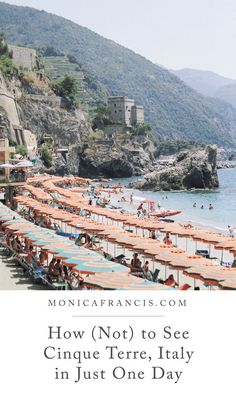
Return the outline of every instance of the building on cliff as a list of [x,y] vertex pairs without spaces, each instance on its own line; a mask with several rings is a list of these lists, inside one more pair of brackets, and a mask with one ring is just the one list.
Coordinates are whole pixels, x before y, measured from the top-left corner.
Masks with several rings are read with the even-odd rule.
[[36,136],[32,132],[28,130],[24,130],[21,124],[16,97],[7,87],[4,79],[2,74],[0,72],[0,138],[9,138],[17,144],[26,146],[30,157],[37,147],[37,141]]
[[9,51],[11,52],[13,61],[16,65],[18,67],[23,71],[27,73],[32,73],[36,76],[38,80],[43,80],[44,76],[44,69],[40,61],[36,50],[32,48],[25,47],[13,45],[8,45]]
[[108,106],[110,109],[110,120],[114,122],[122,122],[120,123],[127,125],[125,126],[131,127],[144,122],[144,110],[143,106],[140,106],[136,105],[134,100],[129,98],[125,96],[113,96],[108,98]]
[[17,66],[22,68],[22,70],[29,72],[31,72],[35,70],[37,66],[37,54],[36,50],[31,48],[18,46],[12,45],[8,45],[9,50],[12,54],[12,58],[14,62]]

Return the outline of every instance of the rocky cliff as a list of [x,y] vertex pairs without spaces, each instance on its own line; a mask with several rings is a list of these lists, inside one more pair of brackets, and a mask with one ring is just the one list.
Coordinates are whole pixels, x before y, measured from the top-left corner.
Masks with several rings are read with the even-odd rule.
[[155,171],[146,175],[142,181],[132,184],[133,187],[144,190],[152,190],[157,191],[162,190],[166,191],[173,190],[209,189],[215,188],[219,186],[216,161],[217,155],[217,146],[208,146],[202,150],[192,150],[194,151],[180,153],[177,157],[174,165],[170,168]]
[[30,96],[24,96],[19,102],[21,120],[24,128],[31,130],[36,134],[38,139],[45,134],[53,136],[56,141],[62,146],[68,147],[70,145],[79,144],[81,140],[81,135],[85,135],[90,130],[90,126],[86,120],[83,112],[78,109],[74,111],[68,111],[59,106],[52,105],[49,98],[45,97],[35,100]]
[[[7,93],[12,95],[12,102],[18,117],[18,122],[12,120],[12,110],[10,106],[7,113],[0,105],[0,111],[4,117],[5,124],[9,123],[13,127],[7,127],[7,135],[13,142],[21,144],[14,135],[18,129],[23,130],[29,130],[36,135],[38,143],[45,136],[52,136],[54,150],[51,168],[47,168],[41,163],[38,168],[40,171],[63,175],[68,174],[80,175],[92,177],[124,177],[147,173],[151,168],[154,157],[153,153],[155,149],[152,140],[147,134],[139,135],[140,130],[125,130],[119,124],[119,132],[112,130],[99,130],[95,133],[91,127],[89,118],[78,105],[69,110],[65,104],[64,100],[54,94],[46,77],[39,79],[36,73],[20,73],[13,78],[8,79],[6,84],[2,75],[1,80]],[[55,148],[64,149],[63,153],[57,153]]]
[[68,147],[68,154],[65,156],[60,155],[54,156],[52,168],[47,169],[43,167],[40,170],[49,172],[51,174],[70,174],[79,175],[87,177],[96,177],[100,176],[109,177],[125,177],[144,174],[151,170],[154,159],[153,153],[155,149],[153,142],[148,135],[127,135],[126,133],[120,134],[115,133],[110,137],[105,136],[101,139],[96,139],[96,132],[94,141],[88,138],[92,131],[90,125],[86,118],[85,114],[79,109],[69,111],[57,105],[50,97],[27,95],[21,97],[18,102],[19,106],[19,111],[23,127],[30,130],[36,134],[38,141],[43,134],[51,135],[57,142],[60,147]]
[[80,174],[83,176],[87,175],[93,177],[101,176],[112,177],[128,177],[138,175],[142,175],[152,170],[153,163],[155,159],[153,153],[155,149],[153,142],[148,135],[130,135],[125,134],[121,135],[115,135],[110,139],[103,140],[93,144],[84,149],[80,156]]

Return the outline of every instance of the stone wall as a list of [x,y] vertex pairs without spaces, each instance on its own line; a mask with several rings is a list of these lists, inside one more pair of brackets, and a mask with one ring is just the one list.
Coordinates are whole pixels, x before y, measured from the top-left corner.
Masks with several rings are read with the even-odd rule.
[[0,107],[2,107],[5,111],[9,120],[14,126],[18,126],[20,125],[18,113],[15,100],[14,97],[7,92],[0,90]]
[[24,145],[27,147],[29,158],[31,159],[35,158],[36,153],[37,149],[37,140],[36,135],[31,132],[32,131],[27,130],[23,130],[22,134],[23,134]]
[[131,121],[132,125],[134,125],[144,123],[144,110],[143,106],[138,106],[136,105],[132,107],[131,114]]
[[49,96],[32,94],[28,94],[26,97],[26,99],[30,99],[30,101],[40,102],[48,104],[52,107],[61,107],[62,103],[62,98],[57,96]]
[[115,124],[113,125],[108,125],[104,127],[104,131],[105,135],[110,136],[112,136],[114,134],[122,134],[128,131],[129,131],[130,128],[129,127],[125,127],[124,125]]
[[24,71],[34,71],[36,67],[36,63],[37,55],[36,50],[34,49],[12,45],[8,45],[10,51],[12,51],[13,55],[13,60],[18,67],[22,67]]

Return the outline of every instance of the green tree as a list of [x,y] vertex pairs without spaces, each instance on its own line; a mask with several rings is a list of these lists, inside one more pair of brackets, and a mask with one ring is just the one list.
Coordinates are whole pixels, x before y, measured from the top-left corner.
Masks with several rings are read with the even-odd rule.
[[5,41],[4,34],[3,32],[0,32],[0,70],[4,76],[5,77],[9,79],[11,79],[13,77],[18,75],[18,69],[14,64],[11,57],[12,57],[12,55],[8,48],[8,47]]
[[109,116],[111,111],[109,107],[104,106],[100,106],[95,109],[95,115],[93,119],[92,126],[93,130],[98,129],[96,128],[102,129],[105,127],[103,126],[110,124]]
[[4,33],[2,32],[0,32],[0,56],[4,55],[8,55],[9,54],[8,49],[8,47],[5,41]]
[[145,135],[150,134],[151,130],[151,126],[149,124],[145,123],[142,123],[138,124],[134,127],[133,132],[134,134],[139,135]]
[[24,145],[17,145],[16,148],[16,154],[19,154],[24,157],[25,155],[26,157],[28,152],[26,146]]
[[52,165],[52,153],[48,148],[47,146],[43,146],[41,150],[41,157],[44,164],[47,168],[50,168]]
[[78,91],[78,84],[76,79],[72,76],[66,75],[62,80],[53,82],[52,85],[53,90],[60,96],[64,98],[66,101],[67,105],[70,109],[76,106],[77,102],[76,95],[77,97]]

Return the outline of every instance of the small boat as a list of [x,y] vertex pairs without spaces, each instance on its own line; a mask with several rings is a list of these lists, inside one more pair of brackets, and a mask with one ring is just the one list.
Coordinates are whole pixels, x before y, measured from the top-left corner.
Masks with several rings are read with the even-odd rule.
[[107,179],[103,178],[99,180],[101,183],[109,183],[110,181],[110,179]]
[[179,210],[165,210],[157,212],[149,214],[154,217],[168,217],[177,215],[183,212]]
[[160,218],[160,221],[167,223],[174,223],[175,221],[173,219],[167,218]]

